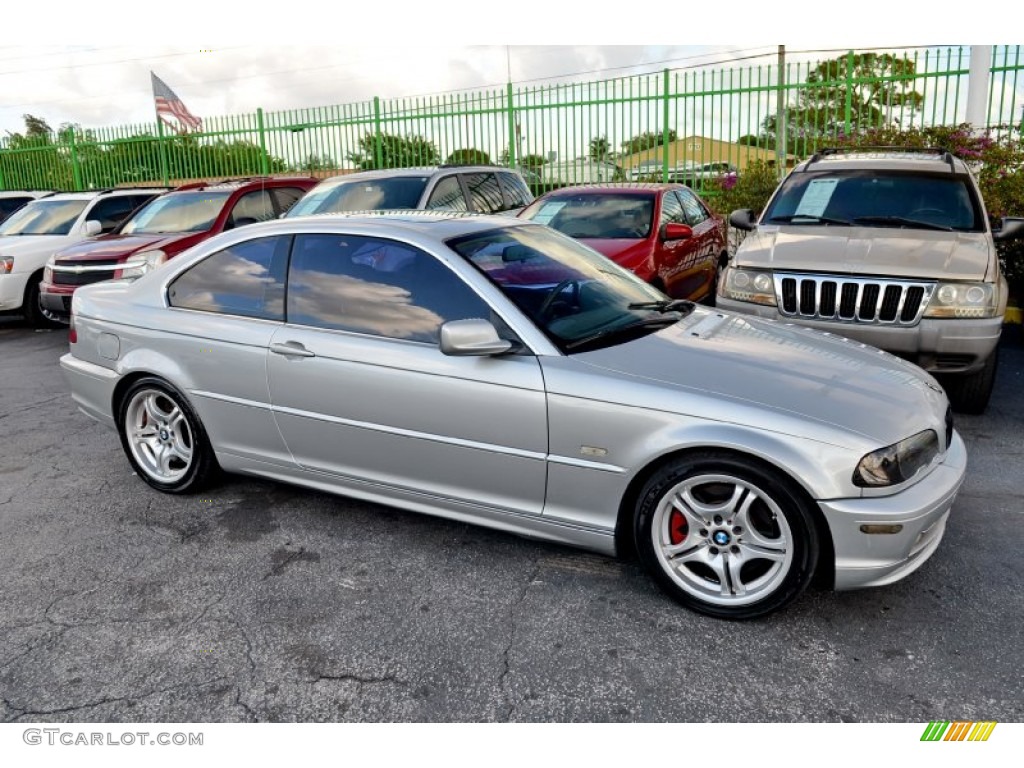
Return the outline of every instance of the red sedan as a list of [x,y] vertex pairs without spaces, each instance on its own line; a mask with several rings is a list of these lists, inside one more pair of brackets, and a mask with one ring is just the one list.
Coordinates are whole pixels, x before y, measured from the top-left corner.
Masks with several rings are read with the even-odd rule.
[[546,194],[524,209],[520,216],[549,226],[581,241],[676,299],[702,300],[713,305],[719,269],[727,259],[725,223],[689,188],[676,184],[606,184],[563,188]]

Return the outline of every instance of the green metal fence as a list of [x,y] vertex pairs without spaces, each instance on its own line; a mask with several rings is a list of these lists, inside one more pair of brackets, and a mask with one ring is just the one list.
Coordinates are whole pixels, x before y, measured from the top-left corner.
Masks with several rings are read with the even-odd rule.
[[[816,61],[717,68],[666,70],[652,74],[576,83],[508,85],[498,89],[401,99],[380,99],[343,105],[204,118],[202,133],[178,135],[156,123],[89,129],[71,128],[48,136],[0,139],[0,189],[39,188],[78,190],[137,184],[169,184],[190,179],[309,172],[323,177],[368,168],[413,166],[465,161],[497,163],[520,167],[536,189],[573,183],[643,178],[678,179],[698,186],[730,166],[740,171],[754,161],[774,162],[780,170],[840,136],[870,127],[949,125],[965,121],[969,47],[947,47],[888,52],[851,52]],[[986,126],[997,131],[1020,131],[1024,98],[1020,45],[992,47]],[[776,109],[780,92],[786,109]]]

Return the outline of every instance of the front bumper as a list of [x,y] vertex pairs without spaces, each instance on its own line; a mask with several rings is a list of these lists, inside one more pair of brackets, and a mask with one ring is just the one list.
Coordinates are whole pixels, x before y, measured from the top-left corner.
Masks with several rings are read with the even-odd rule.
[[924,318],[915,326],[902,326],[805,319],[798,316],[784,316],[776,307],[736,301],[718,296],[716,304],[717,308],[766,319],[796,324],[846,337],[879,348],[910,361],[931,373],[967,373],[980,369],[998,344],[1003,322],[1002,317],[980,319]]
[[[835,590],[842,590],[886,585],[904,578],[922,565],[933,553],[941,541],[950,510],[965,476],[967,461],[966,449],[961,437],[955,433],[942,463],[921,481],[894,495],[818,502],[830,528],[835,556]],[[903,530],[896,534],[864,533],[860,527],[866,525],[901,525]]]
[[120,376],[116,371],[79,359],[70,352],[60,357],[60,364],[71,391],[72,398],[85,414],[112,428],[116,426],[113,414],[113,393]]
[[28,281],[29,275],[25,273],[13,273],[0,275],[0,311],[16,310],[23,305],[24,294]]
[[40,303],[47,310],[55,314],[66,317],[71,315],[71,301],[75,288],[74,286],[62,286],[44,282],[40,286]]

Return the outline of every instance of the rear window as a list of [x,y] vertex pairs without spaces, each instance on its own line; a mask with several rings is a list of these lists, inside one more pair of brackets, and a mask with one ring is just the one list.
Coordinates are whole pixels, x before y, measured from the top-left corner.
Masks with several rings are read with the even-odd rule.
[[764,215],[762,222],[772,224],[825,224],[924,229],[948,229],[958,231],[985,231],[980,205],[974,194],[968,178],[949,174],[926,174],[909,172],[866,170],[799,173],[790,174]]
[[654,205],[654,195],[622,194],[610,194],[562,195],[536,201],[522,213],[522,217],[547,225],[574,238],[593,239],[643,239],[651,234]]
[[325,185],[313,189],[289,210],[287,217],[330,212],[395,209],[416,209],[428,181],[428,176],[404,176],[393,178],[356,180]]

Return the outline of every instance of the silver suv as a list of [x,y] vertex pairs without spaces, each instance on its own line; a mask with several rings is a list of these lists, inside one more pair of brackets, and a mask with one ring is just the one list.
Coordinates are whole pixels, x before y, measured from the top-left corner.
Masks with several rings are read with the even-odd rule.
[[390,169],[358,172],[326,179],[309,192],[288,211],[288,217],[331,212],[347,212],[371,210],[419,209],[515,215],[535,199],[520,172],[503,167],[482,165],[451,165],[437,167]]
[[729,223],[748,232],[720,279],[718,305],[729,310],[800,324],[846,336],[910,360],[940,378],[955,409],[968,413],[981,413],[989,401],[998,362],[998,342],[1007,300],[1007,283],[1001,273],[994,240],[1016,239],[1024,235],[1024,219],[1003,219],[1000,228],[992,230],[976,182],[966,164],[945,150],[880,148],[867,150],[823,150],[795,168],[776,190],[758,221],[748,209],[733,212]]

